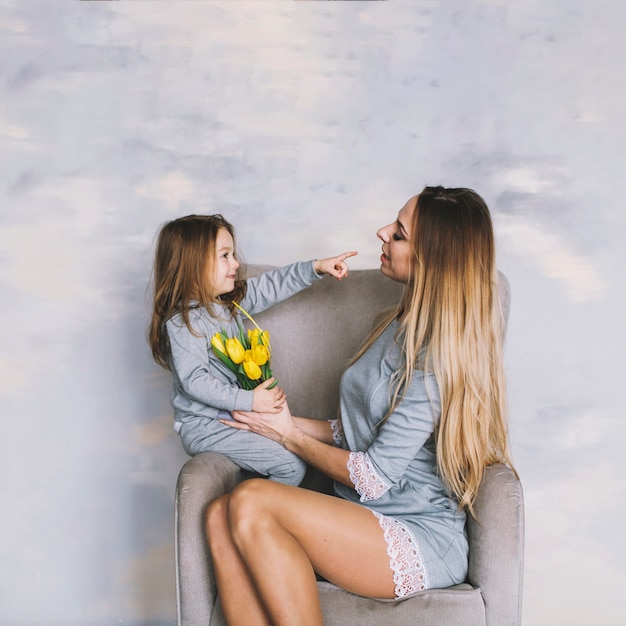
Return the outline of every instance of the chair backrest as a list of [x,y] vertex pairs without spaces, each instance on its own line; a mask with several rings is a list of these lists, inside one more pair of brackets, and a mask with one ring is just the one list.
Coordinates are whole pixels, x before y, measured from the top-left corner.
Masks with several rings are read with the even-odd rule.
[[[287,394],[290,407],[294,414],[321,419],[331,419],[336,417],[339,395],[339,382],[347,360],[354,354],[373,326],[374,320],[382,310],[397,303],[402,293],[402,285],[386,278],[377,270],[353,270],[347,279],[341,281],[325,278],[286,301],[255,317],[260,326],[270,332],[274,373]],[[261,268],[254,267],[255,274]]]

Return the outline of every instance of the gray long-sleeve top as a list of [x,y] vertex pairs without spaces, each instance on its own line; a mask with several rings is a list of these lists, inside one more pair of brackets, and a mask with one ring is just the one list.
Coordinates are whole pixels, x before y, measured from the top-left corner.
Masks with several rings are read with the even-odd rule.
[[[225,305],[216,303],[214,307],[217,317],[212,317],[203,306],[190,310],[190,323],[196,334],[191,333],[178,314],[165,323],[171,347],[170,363],[173,376],[173,388],[170,400],[174,411],[175,428],[178,432],[183,422],[200,418],[215,419],[223,415],[224,411],[251,410],[254,392],[240,388],[235,375],[215,356],[211,346],[211,338],[223,328],[229,336],[237,336],[238,324],[241,324],[241,314],[232,315]],[[271,270],[259,276],[248,279],[246,295],[239,304],[251,315],[255,315],[295,294],[310,285],[322,276],[315,272],[313,261],[306,261]]]
[[416,371],[404,396],[386,422],[380,424],[390,406],[393,373],[401,367],[403,356],[395,338],[400,324],[395,320],[372,345],[363,356],[345,371],[340,386],[341,425],[343,433],[342,446],[352,452],[348,466],[354,489],[335,482],[336,494],[346,499],[363,503],[372,510],[400,521],[413,532],[421,548],[432,585],[436,587],[447,586],[463,580],[467,571],[467,540],[464,529],[465,513],[459,509],[456,499],[449,494],[438,472],[435,445],[435,431],[440,415],[440,402],[437,382],[432,374]]

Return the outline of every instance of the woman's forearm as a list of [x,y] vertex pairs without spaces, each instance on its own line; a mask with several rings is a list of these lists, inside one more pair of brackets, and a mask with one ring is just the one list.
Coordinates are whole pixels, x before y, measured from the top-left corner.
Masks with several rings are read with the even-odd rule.
[[[347,466],[349,451],[336,447],[318,439],[305,429],[309,429],[319,433],[322,430],[309,422],[318,420],[307,420],[303,418],[294,418],[295,427],[282,441],[285,448],[298,456],[314,467],[334,480],[348,486],[353,487]],[[328,438],[332,443],[332,432],[328,422],[320,422],[326,425],[329,432]]]
[[333,434],[329,421],[310,418],[298,417],[293,416],[293,419],[298,429],[317,440],[329,444],[333,444]]

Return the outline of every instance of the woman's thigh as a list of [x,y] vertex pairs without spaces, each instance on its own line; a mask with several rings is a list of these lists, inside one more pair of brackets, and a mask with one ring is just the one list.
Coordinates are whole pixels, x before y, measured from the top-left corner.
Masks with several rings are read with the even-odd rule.
[[293,536],[307,555],[315,571],[329,581],[351,592],[371,597],[394,598],[394,582],[384,534],[376,517],[364,506],[332,496],[304,489],[262,480],[250,480],[242,483],[235,489],[229,503],[229,517],[234,529],[240,520],[244,527],[257,523],[264,528],[268,519],[275,521]]

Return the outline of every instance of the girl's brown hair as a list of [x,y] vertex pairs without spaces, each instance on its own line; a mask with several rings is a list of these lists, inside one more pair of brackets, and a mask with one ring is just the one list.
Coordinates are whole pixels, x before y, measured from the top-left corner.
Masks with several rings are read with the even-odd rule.
[[[215,256],[215,242],[219,230],[224,229],[235,239],[234,227],[220,215],[190,215],[173,220],[164,224],[158,236],[153,271],[153,310],[148,332],[148,338],[154,360],[165,369],[170,369],[169,361],[171,349],[165,326],[166,321],[178,313],[191,332],[195,332],[190,323],[190,310],[204,305],[209,314],[214,314],[213,304],[217,301],[212,294],[208,278],[213,275]],[[235,308],[233,302],[241,300],[246,292],[246,281],[240,279],[235,282],[234,292],[220,296],[218,300],[226,301],[233,314]]]

